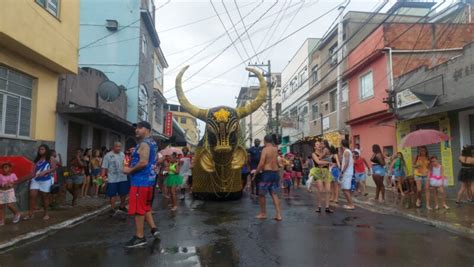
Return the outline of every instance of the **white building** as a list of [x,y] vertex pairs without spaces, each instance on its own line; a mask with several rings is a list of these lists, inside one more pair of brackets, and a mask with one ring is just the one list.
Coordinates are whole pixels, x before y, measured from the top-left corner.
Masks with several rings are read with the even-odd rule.
[[[258,109],[253,113],[246,117],[241,119],[241,127],[242,135],[245,145],[252,146],[255,139],[259,139],[263,141],[264,136],[270,132],[277,131],[276,122],[277,124],[277,111],[278,107],[281,102],[281,73],[272,73],[271,91],[273,128],[270,130],[268,121],[269,117],[268,111],[269,99],[269,95],[266,102]],[[259,86],[251,86],[249,87],[242,87],[237,100],[237,106],[239,107],[244,105],[256,98],[260,88]]]
[[307,100],[310,87],[308,80],[309,66],[309,57],[311,52],[317,45],[320,39],[316,38],[307,38],[283,70],[281,74],[282,92],[282,100],[281,104],[282,114],[281,122],[282,132],[282,152],[290,152],[290,146],[303,137],[309,135],[308,112],[309,109]]

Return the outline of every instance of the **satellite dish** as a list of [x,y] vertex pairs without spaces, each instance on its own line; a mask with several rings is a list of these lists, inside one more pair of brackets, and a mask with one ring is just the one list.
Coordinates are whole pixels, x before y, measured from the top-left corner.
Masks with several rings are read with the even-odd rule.
[[121,92],[120,88],[113,82],[108,80],[103,82],[98,86],[97,90],[98,94],[102,100],[109,102],[113,102],[114,101],[120,96]]

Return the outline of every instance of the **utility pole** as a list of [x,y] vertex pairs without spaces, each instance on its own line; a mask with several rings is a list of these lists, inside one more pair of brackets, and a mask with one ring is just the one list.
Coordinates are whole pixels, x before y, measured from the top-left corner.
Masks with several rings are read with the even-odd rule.
[[337,40],[338,44],[337,65],[337,82],[336,101],[337,123],[337,131],[340,132],[341,128],[341,112],[340,110],[341,106],[342,94],[341,89],[342,85],[341,68],[341,63],[343,56],[343,47],[342,49],[343,41],[343,12],[345,8],[345,6],[339,6],[338,9],[340,13],[339,15],[338,28],[338,36]]
[[[274,128],[273,117],[272,112],[273,114],[272,99],[273,101],[272,91],[272,87],[271,66],[271,61],[269,60],[268,59],[267,64],[261,63],[263,64],[249,64],[250,67],[256,67],[260,69],[266,68],[266,72],[264,69],[262,75],[266,78],[267,82],[268,93],[267,93],[268,115],[268,119],[267,126],[268,130],[267,133],[272,133],[276,130]],[[251,73],[249,77],[257,77],[256,75],[252,74]]]

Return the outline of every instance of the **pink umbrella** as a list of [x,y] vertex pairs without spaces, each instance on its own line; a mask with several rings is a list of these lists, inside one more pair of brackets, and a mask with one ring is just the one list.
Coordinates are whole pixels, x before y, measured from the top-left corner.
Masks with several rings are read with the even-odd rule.
[[159,152],[160,153],[164,156],[170,156],[174,153],[178,154],[176,155],[181,155],[183,154],[181,150],[181,149],[174,147],[168,147],[164,149]]
[[451,140],[451,137],[440,131],[436,130],[425,129],[421,129],[410,133],[405,136],[401,141],[401,147],[416,147],[439,143]]

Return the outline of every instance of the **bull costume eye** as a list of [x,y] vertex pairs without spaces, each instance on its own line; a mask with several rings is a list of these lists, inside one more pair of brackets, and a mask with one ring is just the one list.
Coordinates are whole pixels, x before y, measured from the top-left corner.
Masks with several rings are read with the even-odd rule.
[[207,198],[232,199],[241,197],[241,168],[247,160],[247,153],[244,147],[239,142],[239,120],[249,115],[258,109],[265,101],[267,97],[267,84],[265,79],[261,73],[255,69],[247,68],[247,70],[253,73],[258,77],[260,85],[260,89],[255,99],[244,106],[235,108],[220,106],[209,109],[202,109],[191,104],[184,94],[182,86],[182,77],[189,66],[185,66],[179,73],[176,78],[176,93],[181,106],[193,116],[207,123],[203,141],[200,146],[196,149],[194,158],[197,164],[193,167],[193,195],[198,197]]

